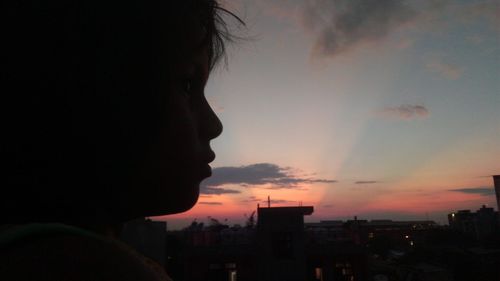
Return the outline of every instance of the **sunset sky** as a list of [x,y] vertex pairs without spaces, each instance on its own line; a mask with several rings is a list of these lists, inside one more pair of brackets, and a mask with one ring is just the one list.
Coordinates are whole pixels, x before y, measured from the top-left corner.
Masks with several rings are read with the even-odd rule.
[[484,204],[496,208],[491,174],[500,174],[500,12],[499,1],[379,0],[235,0],[227,2],[226,7],[242,17],[247,24],[245,29],[234,29],[245,39],[229,47],[228,69],[220,68],[213,73],[206,89],[206,95],[224,125],[224,133],[211,144],[218,157],[212,164],[214,176],[202,183],[200,200],[194,208],[186,213],[156,218],[168,221],[170,229],[180,227],[195,219],[204,221],[210,216],[238,224],[260,204],[265,205],[269,194],[273,206],[313,205],[316,211],[306,221],[351,218],[355,215],[362,219],[431,219],[441,223],[446,221],[445,214],[458,209],[478,209]]

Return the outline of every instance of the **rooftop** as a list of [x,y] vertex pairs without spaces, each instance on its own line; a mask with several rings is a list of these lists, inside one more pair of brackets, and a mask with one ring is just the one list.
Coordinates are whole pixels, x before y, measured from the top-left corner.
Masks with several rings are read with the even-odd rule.
[[306,215],[310,215],[312,214],[314,210],[313,206],[298,206],[294,207],[260,207],[258,208],[258,212],[260,215],[265,214],[291,214]]

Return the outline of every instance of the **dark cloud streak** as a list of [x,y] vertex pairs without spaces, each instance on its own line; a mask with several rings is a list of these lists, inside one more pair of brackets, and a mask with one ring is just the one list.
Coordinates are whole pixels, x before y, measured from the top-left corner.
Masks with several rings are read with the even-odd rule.
[[[254,196],[251,196],[247,199],[240,201],[243,203],[257,203],[265,205],[269,204],[267,199],[261,199]],[[299,201],[288,200],[282,199],[271,199],[270,202],[272,204],[299,204]]]
[[[291,173],[290,168],[282,167],[275,164],[267,163],[258,163],[253,165],[234,167],[222,167],[214,168],[212,177],[208,179],[203,183],[202,192],[209,194],[214,194],[219,191],[224,189],[217,187],[224,185],[232,184],[246,187],[270,184],[274,186],[271,188],[282,188],[301,189],[301,184],[314,183],[335,183],[335,180],[311,178],[305,178],[294,175]],[[236,193],[235,190],[225,190],[225,193]]]
[[[280,199],[271,199],[270,202],[272,204],[289,204],[293,203],[297,204],[300,202],[296,201]],[[263,200],[262,202],[261,200],[261,203],[266,204],[269,202],[267,200]]]
[[378,181],[356,181],[355,184],[373,184],[378,183]]
[[488,196],[496,194],[493,187],[476,187],[474,188],[468,188],[454,189],[448,190],[454,192],[459,192],[469,194],[478,194],[484,196]]
[[220,202],[198,202],[198,204],[207,205],[224,205]]
[[379,111],[378,113],[380,116],[399,119],[408,120],[428,117],[430,114],[429,110],[423,105],[418,105],[405,104],[391,107],[387,107]]
[[207,195],[212,195],[231,194],[238,194],[242,192],[238,190],[237,190],[221,188],[215,188],[202,185],[200,188],[200,194]]

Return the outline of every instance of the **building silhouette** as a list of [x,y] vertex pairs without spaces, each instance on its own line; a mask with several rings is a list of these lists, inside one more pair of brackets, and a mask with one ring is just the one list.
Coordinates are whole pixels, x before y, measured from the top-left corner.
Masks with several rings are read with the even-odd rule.
[[474,227],[474,223],[475,213],[473,213],[469,210],[459,210],[456,212],[454,212],[447,215],[448,219],[448,223],[451,228],[460,232],[473,234],[475,231]]
[[[316,239],[316,232],[311,232],[304,222],[304,216],[313,214],[313,206],[282,207],[269,207],[257,207],[257,225],[249,224],[245,226],[236,225],[231,227],[213,219],[206,225],[195,221],[188,227],[180,231],[173,231],[169,232],[166,255],[167,259],[166,269],[174,280],[240,281],[267,280],[300,281],[308,280],[315,281],[362,281],[367,280],[366,248],[362,245],[356,245],[350,240],[335,240],[325,243],[320,239]],[[343,237],[349,237],[349,234],[342,234]]]
[[259,250],[259,280],[282,280],[297,281],[306,280],[306,243],[304,227],[304,216],[313,214],[313,206],[300,207],[270,207],[257,209],[258,218],[257,231],[257,246]]
[[[122,239],[142,253],[163,265],[174,280],[193,281],[249,281],[253,280],[312,281],[417,280],[426,281],[437,281],[500,280],[500,270],[496,265],[500,264],[499,213],[492,208],[483,206],[475,212],[468,210],[459,210],[448,215],[449,226],[441,226],[430,220],[415,221],[367,220],[355,218],[348,220],[326,220],[309,223],[304,223],[304,217],[313,214],[313,206],[271,207],[269,198],[267,207],[257,206],[255,221],[253,212],[245,226],[237,225],[230,226],[210,217],[208,223],[193,221],[191,225],[179,231],[166,231],[166,223],[142,219],[130,222],[124,228]],[[497,199],[500,193],[500,176],[494,176]]]
[[484,204],[480,209],[475,212],[471,212],[470,210],[460,210],[456,212],[448,214],[448,220],[450,228],[459,232],[472,236],[479,241],[482,241],[489,238],[497,233],[499,229],[498,220],[499,222],[499,213],[492,208],[488,208]]
[[500,211],[500,175],[495,175],[493,176],[495,192],[496,196],[497,206],[497,211]]
[[500,261],[500,246],[481,244],[465,238],[455,229],[460,228],[479,237],[486,237],[491,231],[491,221],[496,219],[494,210],[484,206],[476,212],[465,210],[456,212],[450,227],[440,226],[431,221],[366,220],[355,218],[347,221],[329,220],[311,223],[304,223],[304,216],[312,214],[313,206],[267,207],[257,209],[257,224],[251,223],[244,226],[237,225],[229,226],[213,218],[206,223],[196,221],[182,230],[168,232],[165,240],[166,224],[143,219],[130,222],[126,225],[122,234],[123,239],[142,253],[163,265],[173,280],[194,281],[202,280],[213,281],[287,280],[318,281],[418,280],[425,281],[438,280],[442,281],[499,280],[500,274],[497,266]]

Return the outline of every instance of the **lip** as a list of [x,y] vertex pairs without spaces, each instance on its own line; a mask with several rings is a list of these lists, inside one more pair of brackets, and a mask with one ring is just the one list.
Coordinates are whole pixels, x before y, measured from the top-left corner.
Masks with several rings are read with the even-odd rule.
[[208,164],[214,161],[216,157],[215,153],[209,148],[208,149],[203,152],[205,153],[202,153],[201,160],[200,175],[202,178],[202,180],[211,176],[212,174],[212,169],[210,165]]
[[207,164],[204,164],[201,170],[201,175],[203,179],[210,177],[212,175],[212,171],[211,166]]
[[212,162],[214,161],[216,157],[215,153],[211,150],[209,150],[205,156],[204,154],[203,161],[203,162],[207,163],[207,164]]

